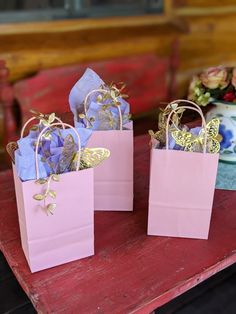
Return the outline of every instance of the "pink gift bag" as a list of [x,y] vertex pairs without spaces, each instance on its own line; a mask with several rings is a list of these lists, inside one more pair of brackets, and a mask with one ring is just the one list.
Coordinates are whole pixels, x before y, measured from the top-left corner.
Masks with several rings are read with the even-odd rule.
[[[94,169],[94,187],[95,195],[94,193],[95,210],[116,211],[133,211],[133,124],[130,122],[123,126],[121,110],[117,107],[119,114],[119,130],[94,130],[88,142],[88,147],[104,147],[110,150],[110,156],[108,160]],[[86,115],[88,97],[93,93],[98,91],[101,92],[107,92],[99,89],[100,90],[94,90],[89,93],[85,99],[84,104],[84,110]]]
[[[33,196],[41,192],[42,188],[40,184],[36,184],[35,180],[23,181],[18,177],[14,163],[13,168],[15,188],[22,247],[31,271],[35,272],[75,260],[89,256],[94,254],[94,179],[93,168],[83,170],[79,170],[80,158],[78,158],[77,165],[77,171],[69,172],[57,175],[50,182],[50,190],[56,191],[56,200],[55,198],[56,208],[52,215],[47,215],[41,206],[43,206],[43,202],[35,200]],[[39,178],[38,162],[37,153],[40,141],[43,134],[49,127],[45,127],[41,132],[37,140],[35,152],[35,157],[36,177]],[[79,135],[73,127],[67,124],[62,124],[75,130],[78,139],[79,152],[80,150],[80,140]],[[50,126],[60,125],[62,123],[54,123]]]
[[[206,152],[206,145],[207,135],[204,136],[204,153],[192,152],[168,149],[168,129],[170,118],[173,111],[169,114],[167,121],[166,134],[166,149],[151,149],[150,177],[149,198],[148,225],[148,235],[154,235],[191,238],[208,239],[209,230],[215,186],[219,154],[211,154]],[[200,107],[191,102],[196,108],[187,106],[177,107],[181,108],[196,110],[201,116],[206,135],[206,123]]]
[[95,195],[94,193],[95,210],[126,211],[133,211],[133,132],[132,123],[129,124],[125,130],[107,130],[105,131],[101,130],[93,131],[88,143],[88,147],[104,147],[110,150],[110,156],[108,160],[94,169],[94,187]]

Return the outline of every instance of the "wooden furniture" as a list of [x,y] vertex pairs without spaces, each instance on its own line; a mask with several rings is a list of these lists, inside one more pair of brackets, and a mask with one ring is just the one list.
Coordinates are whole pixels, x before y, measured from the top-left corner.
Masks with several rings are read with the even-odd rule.
[[174,0],[165,0],[165,12],[162,16],[152,15],[95,19],[77,19],[73,20],[30,23],[24,23],[16,25],[10,24],[0,25],[0,59],[5,59],[10,70],[10,82],[15,81],[36,73],[40,70],[66,65],[123,57],[148,53],[157,53],[161,55],[168,55],[174,37],[179,41],[180,51],[180,65],[177,78],[178,86],[178,97],[185,96],[191,76],[206,67],[218,65],[236,65],[235,53],[236,39],[235,33],[236,27],[236,6],[234,0],[224,0],[220,1],[214,0]]
[[148,53],[168,55],[171,49],[172,42],[176,35],[180,33],[183,28],[179,21],[172,16],[172,0],[164,0],[164,14],[148,14],[141,16],[135,16],[100,18],[88,18],[50,21],[46,22],[30,22],[26,23],[10,24],[0,24],[0,59],[5,59],[10,70],[10,78],[11,82],[27,77],[41,70],[60,66],[113,59],[121,57],[126,57]]
[[188,33],[178,35],[180,50],[180,66],[178,70],[177,82],[178,84],[178,97],[186,95],[190,79],[193,75],[201,71],[206,68],[219,65],[232,66],[236,66],[236,60],[234,52],[236,45],[236,38],[235,34],[236,28],[236,4],[234,0],[221,0],[223,1],[211,0],[206,1],[204,0],[174,0],[172,10],[174,17],[187,25],[188,25]]
[[162,57],[152,54],[121,58],[105,61],[78,64],[40,71],[39,73],[31,77],[20,80],[13,84],[9,84],[9,73],[4,62],[0,63],[0,103],[2,104],[4,117],[4,142],[6,143],[19,137],[19,130],[25,121],[32,116],[29,109],[33,109],[45,113],[56,112],[59,116],[67,112],[71,121],[73,120],[70,111],[68,100],[69,93],[74,84],[83,74],[86,68],[89,67],[99,74],[104,81],[108,84],[112,82],[125,82],[131,108],[131,113],[136,116],[149,111],[158,107],[161,101],[167,101],[173,98],[175,93],[175,76],[178,63],[178,54],[177,43],[173,41],[173,48],[171,56]]
[[130,213],[120,212],[95,212],[95,256],[63,265],[33,274],[29,270],[21,248],[12,175],[11,170],[0,173],[0,249],[5,256],[16,277],[39,313],[132,313],[147,314],[223,269],[236,262],[236,230],[235,226],[236,216],[235,206],[236,200],[236,192],[230,191],[216,190],[215,194],[209,240],[200,240],[146,236],[149,169],[149,149],[147,136],[135,137],[135,149],[134,168],[135,180],[134,184],[135,192],[134,212]]
[[[124,58],[124,64],[135,72],[128,90],[135,90],[133,78],[137,77],[137,84],[141,82],[140,91],[136,88],[134,99],[139,100],[136,107],[141,109],[140,98],[146,104],[152,96],[153,101],[164,101],[174,95],[171,87],[177,66],[176,59],[176,36],[181,32],[186,31],[186,27],[172,15],[172,0],[164,0],[164,14],[147,14],[143,16],[77,19],[42,22],[33,22],[13,24],[0,24],[0,60],[5,60],[9,72],[7,76],[5,71],[0,84],[0,149],[8,141],[16,137],[16,129],[20,127],[29,106],[29,95],[26,91],[26,85],[32,83],[35,87],[29,86],[29,90],[36,91],[30,98],[30,103],[37,109],[38,101],[45,101],[45,105],[40,105],[39,109],[46,106],[46,100],[47,96],[43,97],[39,88],[40,84],[44,86],[49,83],[54,87],[55,76],[49,80],[50,75],[59,73],[66,76],[69,84],[79,77],[86,64],[90,66],[96,64],[101,68],[103,64],[108,70],[98,72],[107,79],[114,81],[121,76],[117,71],[117,66],[122,63],[120,58]],[[145,64],[140,61],[146,53],[158,58],[154,62],[145,69]],[[140,57],[135,64],[131,61],[130,65],[128,66],[129,58]],[[33,77],[27,82],[18,84],[20,80],[29,78]],[[60,77],[62,83],[58,84],[65,90],[64,82]],[[70,65],[74,67],[74,75],[71,71]],[[47,72],[49,69],[55,69],[55,72]],[[24,106],[19,105],[21,98]],[[153,90],[156,89],[156,93],[153,98]],[[136,76],[138,68],[141,72]],[[62,108],[68,105],[64,102]],[[34,81],[33,76],[39,77]],[[63,70],[59,68],[69,66]],[[3,121],[7,122],[3,128]],[[50,106],[47,111],[52,111]],[[150,103],[146,106],[150,109]],[[20,92],[21,86],[24,91]],[[16,85],[17,88],[10,89]],[[155,69],[157,70],[155,79]],[[140,93],[141,89],[144,93]],[[17,100],[15,92],[17,92]]]

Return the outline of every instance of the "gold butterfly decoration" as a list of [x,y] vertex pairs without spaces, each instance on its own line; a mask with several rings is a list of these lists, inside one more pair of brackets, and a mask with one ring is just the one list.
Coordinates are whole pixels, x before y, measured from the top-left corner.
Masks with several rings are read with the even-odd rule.
[[[102,148],[85,148],[81,150],[80,166],[80,170],[84,169],[91,168],[98,166],[100,164],[110,156],[110,152],[108,149]],[[78,158],[78,153],[76,153],[71,164],[71,168],[69,169],[72,171],[76,169],[76,166]]]
[[[108,149],[102,148],[85,148],[81,150],[81,154],[80,165],[79,169],[85,169],[98,166],[100,164],[110,156],[110,152]],[[75,153],[73,149],[74,148],[72,139],[68,137],[68,143],[67,147],[68,149],[63,152],[62,151],[62,156],[57,167],[57,174],[62,173],[58,171],[61,170],[69,169],[71,171],[75,171],[76,167],[76,163],[78,159],[78,152]],[[11,158],[13,163],[15,162],[15,158],[14,153],[16,152],[14,151],[18,149],[18,146],[16,142],[11,142],[7,144],[6,149]],[[73,153],[70,156],[69,153]]]
[[110,152],[108,149],[102,148],[84,148],[86,149],[82,150],[81,163],[86,165],[86,167],[95,167],[105,160],[110,156]]
[[[59,182],[60,178],[59,174],[64,172],[71,171],[75,171],[77,164],[79,155],[73,138],[70,134],[66,136],[61,156],[56,168],[56,173],[52,173],[46,178],[36,180],[35,183],[41,185],[42,188],[40,192],[32,196],[36,201],[43,202],[43,205],[39,206],[48,214],[53,214],[56,208],[56,191],[51,189],[51,181]],[[103,148],[85,148],[81,150],[80,163],[80,170],[86,169],[97,166],[100,164],[110,156],[110,150]],[[14,154],[16,149],[18,149],[18,146],[16,142],[9,142],[6,148],[14,164],[15,158]],[[49,201],[53,198],[54,202]]]
[[[123,92],[126,86],[121,82],[116,84],[112,83],[108,86],[109,85],[102,84],[99,89],[93,91],[99,93],[95,101],[101,105],[101,107],[96,114],[96,116],[88,117],[86,113],[78,113],[78,118],[87,120],[87,125],[91,127],[96,120],[99,121],[97,128],[102,130],[111,129],[119,129],[119,124],[121,119],[124,122],[132,116],[121,113],[121,117],[113,114],[111,110],[112,107],[119,107],[122,105],[121,98],[124,99],[128,98],[128,95],[124,94]],[[121,112],[120,108],[117,109]]]
[[[180,130],[172,131],[171,134],[177,144],[183,147],[185,151],[191,151],[191,152],[195,151],[200,152],[198,151],[203,151],[204,145],[205,132],[204,128],[202,128],[197,136],[192,134],[188,131],[184,130]],[[206,144],[207,152],[210,153],[218,153],[220,150],[220,143],[221,137],[219,133],[219,130],[220,120],[216,118],[213,119],[207,123],[206,128],[206,138],[207,136]]]
[[166,128],[168,115],[172,112],[171,111],[175,110],[175,111],[172,116],[170,121],[171,123],[169,129],[173,129],[173,127],[177,128],[180,124],[180,120],[185,109],[182,108],[178,109],[178,104],[173,103],[173,104],[166,106],[165,110],[161,109],[158,118],[158,131],[156,132],[149,130],[148,132],[152,139],[154,139],[154,142],[158,142],[162,146],[164,146],[166,142]]
[[[34,199],[42,204],[38,205],[48,214],[53,214],[56,208],[56,204],[55,200],[57,195],[56,191],[51,189],[51,181],[59,182],[60,178],[59,174],[66,173],[70,171],[81,170],[97,166],[110,156],[110,150],[103,148],[87,148],[81,149],[78,153],[78,147],[73,136],[69,133],[64,139],[59,128],[52,128],[51,126],[55,120],[59,121],[63,126],[63,122],[53,113],[45,115],[39,112],[33,111],[31,112],[35,114],[33,118],[39,119],[40,123],[32,126],[31,130],[40,132],[45,125],[48,129],[43,135],[44,140],[51,141],[53,140],[51,133],[56,129],[58,133],[58,137],[63,144],[58,162],[52,162],[54,156],[50,154],[50,151],[46,150],[41,143],[41,162],[44,162],[50,169],[49,175],[45,178],[36,179],[35,183],[41,185],[41,191],[33,196]],[[15,152],[18,148],[17,142],[11,142],[7,144],[6,149],[11,158],[12,162],[15,163]],[[119,89],[113,89],[112,94],[116,98],[119,94]],[[80,157],[79,164],[77,168],[79,156]],[[35,141],[32,146],[35,148]]]
[[[50,185],[51,181],[59,182],[61,177],[57,174],[51,174],[50,176],[44,179],[40,179],[35,181],[35,183],[42,185],[43,189],[42,192],[34,195],[33,198],[38,201],[43,201],[42,209],[46,211],[47,215],[49,214],[53,214],[56,208],[57,204],[55,203],[56,195],[56,191],[51,189]],[[73,137],[68,135],[66,137],[62,154],[58,164],[57,171],[75,171],[78,160],[78,152],[74,154],[74,147],[75,149]],[[86,148],[82,150],[80,160],[80,170],[81,170],[97,166],[106,159],[110,156],[110,152],[108,149],[100,148]],[[47,198],[53,199],[53,202],[46,203]],[[72,155],[70,156],[70,152]]]

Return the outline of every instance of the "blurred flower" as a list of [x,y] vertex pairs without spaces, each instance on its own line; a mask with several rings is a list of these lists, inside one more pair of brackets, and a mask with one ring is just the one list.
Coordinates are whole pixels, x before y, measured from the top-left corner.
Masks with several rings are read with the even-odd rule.
[[209,102],[210,98],[210,94],[209,92],[205,92],[202,86],[201,80],[196,76],[194,76],[190,84],[189,89],[188,99],[190,99],[196,102],[200,105],[202,106],[206,106]]
[[226,101],[231,102],[235,99],[235,95],[234,92],[228,92],[223,96],[223,100]]
[[231,130],[227,130],[225,125],[221,124],[220,123],[219,129],[219,133],[222,137],[222,139],[220,143],[220,147],[224,149],[230,147],[232,143],[231,140],[233,138],[233,134]]
[[211,89],[221,88],[222,89],[228,86],[229,82],[227,69],[222,66],[218,66],[220,67],[212,67],[205,70],[200,74],[200,79],[203,85],[208,88]]
[[235,89],[236,87],[236,68],[234,68],[232,73],[232,77],[231,82]]
[[222,66],[217,67],[212,67],[205,70],[197,75],[193,76],[189,86],[188,99],[195,101],[198,105],[202,106],[206,106],[208,104],[217,100],[225,101],[230,102],[236,102],[236,68],[231,67],[227,68]]

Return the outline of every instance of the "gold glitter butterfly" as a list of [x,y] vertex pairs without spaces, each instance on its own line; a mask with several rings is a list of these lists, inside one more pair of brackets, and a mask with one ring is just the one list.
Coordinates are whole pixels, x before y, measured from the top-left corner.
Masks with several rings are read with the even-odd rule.
[[165,110],[161,109],[158,118],[158,129],[159,129],[156,133],[151,130],[148,131],[149,134],[153,139],[158,141],[161,145],[162,146],[164,146],[166,142],[166,132],[167,120],[168,116],[171,112],[171,111],[175,110],[175,111],[172,116],[170,121],[170,125],[169,130],[173,129],[173,127],[177,128],[179,126],[182,115],[185,110],[185,109],[182,108],[178,109],[178,104],[174,104],[166,106]]
[[[100,164],[110,156],[110,152],[108,149],[102,148],[84,148],[81,152],[80,167],[81,171],[83,169],[85,169],[98,166]],[[73,171],[76,169],[76,165],[78,158],[78,153],[76,153],[71,164],[70,170]]]
[[[189,132],[185,130],[182,130],[172,131],[171,134],[177,144],[183,147],[185,151],[201,151],[203,150],[205,134],[205,130],[202,128],[200,131],[198,136],[194,135]],[[219,127],[220,123],[219,119],[215,118],[208,122],[206,126],[207,146],[207,152],[212,153],[218,153],[220,149],[220,143],[221,137],[219,134]]]

